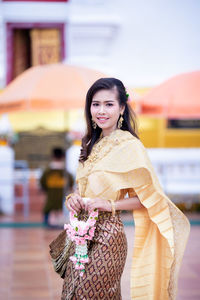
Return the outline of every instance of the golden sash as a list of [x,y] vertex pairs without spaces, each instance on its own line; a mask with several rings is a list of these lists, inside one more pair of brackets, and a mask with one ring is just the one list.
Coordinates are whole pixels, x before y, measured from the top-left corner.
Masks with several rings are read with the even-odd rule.
[[79,164],[77,172],[77,181],[80,193],[82,197],[101,198],[117,200],[123,197],[127,193],[131,196],[137,195],[144,207],[133,212],[135,227],[135,236],[133,258],[131,276],[131,298],[139,300],[174,300],[176,296],[178,273],[189,233],[190,226],[188,220],[183,214],[169,199],[163,192],[154,171],[145,149],[142,143],[128,132],[117,129],[108,136],[104,137],[94,146],[90,155],[84,164]]

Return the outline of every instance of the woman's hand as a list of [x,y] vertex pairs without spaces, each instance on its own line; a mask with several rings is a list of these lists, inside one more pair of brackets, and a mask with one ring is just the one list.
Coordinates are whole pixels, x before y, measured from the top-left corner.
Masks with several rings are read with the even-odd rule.
[[83,201],[81,197],[78,193],[74,193],[69,196],[65,203],[65,204],[68,210],[72,211],[73,212],[79,213],[82,210],[80,209],[84,209],[84,205]]
[[84,209],[89,212],[89,213],[95,209],[98,209],[100,211],[106,211],[110,212],[112,211],[112,207],[110,202],[108,200],[96,198],[94,199],[89,198],[85,204],[85,205]]

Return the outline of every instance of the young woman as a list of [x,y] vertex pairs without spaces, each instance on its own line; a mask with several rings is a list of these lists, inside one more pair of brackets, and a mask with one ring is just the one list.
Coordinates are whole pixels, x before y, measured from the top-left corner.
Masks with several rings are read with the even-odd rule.
[[[87,132],[83,139],[79,165],[76,178],[79,192],[70,195],[66,203],[67,208],[81,215],[83,211],[90,212],[96,208],[99,212],[99,217],[96,226],[95,235],[89,246],[89,255],[90,261],[86,266],[86,271],[81,279],[72,262],[68,262],[64,277],[62,300],[71,299],[90,299],[117,300],[121,299],[120,282],[125,263],[127,251],[127,244],[123,226],[120,217],[120,210],[133,210],[135,225],[135,238],[131,277],[131,298],[139,300],[160,300],[175,299],[176,295],[178,272],[189,232],[189,223],[185,217],[167,197],[163,192],[160,186],[144,148],[137,135],[134,115],[129,106],[125,87],[120,80],[113,78],[103,78],[96,81],[89,90],[86,98],[85,113],[87,124]],[[83,200],[85,196],[88,200],[85,204]]]

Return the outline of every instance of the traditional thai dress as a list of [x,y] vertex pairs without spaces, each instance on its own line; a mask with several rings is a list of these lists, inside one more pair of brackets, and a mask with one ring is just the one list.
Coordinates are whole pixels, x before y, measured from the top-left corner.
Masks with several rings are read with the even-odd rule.
[[[179,209],[173,204],[163,192],[142,143],[127,131],[117,130],[101,139],[93,148],[87,160],[79,165],[76,179],[81,197],[111,199],[116,201],[124,198],[127,193],[130,197],[137,196],[143,205],[142,209],[134,210],[135,236],[131,276],[131,299],[142,300],[174,300],[176,296],[178,273],[189,233],[189,222]],[[119,211],[114,218],[111,213],[100,213],[93,241],[89,244],[89,252],[90,262],[86,267],[86,272],[81,279],[72,262],[68,262],[65,274],[62,296],[62,300],[71,299],[90,299],[121,300],[120,281],[124,266],[127,252],[126,239]]]

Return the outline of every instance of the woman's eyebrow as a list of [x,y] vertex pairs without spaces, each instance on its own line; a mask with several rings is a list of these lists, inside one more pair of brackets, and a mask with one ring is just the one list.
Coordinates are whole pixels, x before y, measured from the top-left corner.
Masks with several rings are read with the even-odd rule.
[[[102,101],[105,102],[116,102],[113,100],[104,100],[106,101]],[[96,99],[92,100],[92,102],[102,102],[99,100],[94,100]]]

